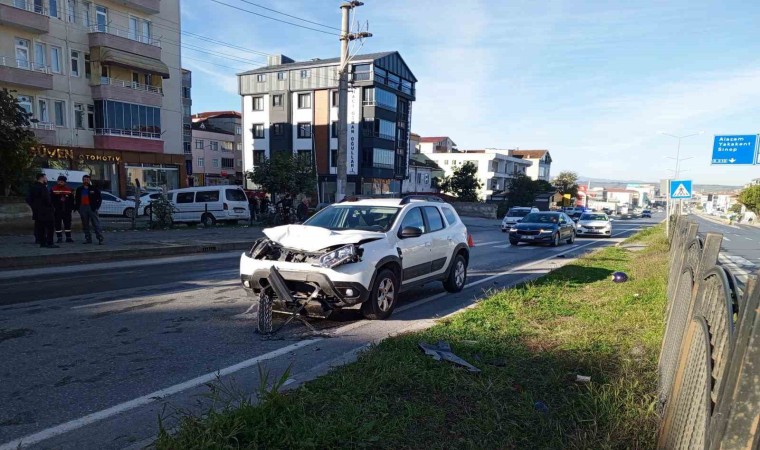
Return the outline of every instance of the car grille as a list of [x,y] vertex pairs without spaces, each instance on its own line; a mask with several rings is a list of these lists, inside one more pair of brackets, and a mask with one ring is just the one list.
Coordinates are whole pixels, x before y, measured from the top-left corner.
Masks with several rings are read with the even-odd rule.
[[585,226],[585,228],[593,230],[602,230],[606,228],[606,226]]
[[519,230],[518,229],[517,234],[522,235],[530,235],[534,236],[539,234],[539,231],[537,230]]

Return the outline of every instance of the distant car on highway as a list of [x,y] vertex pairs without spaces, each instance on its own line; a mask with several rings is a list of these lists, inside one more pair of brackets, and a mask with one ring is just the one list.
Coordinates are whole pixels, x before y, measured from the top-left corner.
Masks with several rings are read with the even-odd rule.
[[567,214],[560,212],[534,212],[525,216],[520,223],[518,223],[509,229],[509,241],[511,245],[515,246],[522,242],[532,243],[537,242],[549,243],[553,246],[558,246],[561,241],[566,241],[569,245],[575,241],[576,233],[574,222]]
[[511,226],[515,224],[520,222],[527,214],[535,212],[539,212],[539,209],[534,207],[513,207],[508,210],[502,221],[501,228],[502,232],[507,232]]
[[577,236],[597,236],[610,237],[612,232],[612,225],[611,220],[607,214],[601,213],[586,213],[580,216],[576,229]]
[[641,217],[644,218],[651,218],[652,216],[652,214],[650,210],[643,210],[641,214]]

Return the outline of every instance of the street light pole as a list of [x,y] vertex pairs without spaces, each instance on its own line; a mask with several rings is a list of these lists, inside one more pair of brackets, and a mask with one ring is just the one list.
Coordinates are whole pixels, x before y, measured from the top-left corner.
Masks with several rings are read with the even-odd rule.
[[[700,135],[704,133],[703,131],[687,135],[680,136],[667,133],[661,131],[659,134],[675,138],[678,140],[677,147],[677,153],[675,158],[668,157],[668,159],[675,159],[676,162],[674,174],[674,179],[678,180],[680,172],[680,162],[693,158],[694,157],[680,158],[680,154],[681,140],[686,138]],[[671,203],[670,193],[672,180],[668,180],[668,190],[666,199],[666,212],[667,216],[666,225],[666,233],[669,233]],[[682,201],[679,201],[679,206],[678,215],[682,214]]]

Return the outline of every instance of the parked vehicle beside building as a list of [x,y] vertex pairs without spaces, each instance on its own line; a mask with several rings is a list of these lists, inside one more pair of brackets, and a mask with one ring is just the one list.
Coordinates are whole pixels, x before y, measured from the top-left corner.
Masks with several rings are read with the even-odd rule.
[[519,223],[527,214],[535,212],[539,212],[539,209],[534,207],[513,207],[508,210],[503,219],[501,224],[501,228],[502,232],[507,232],[514,224]]
[[173,219],[174,223],[182,223],[193,224],[202,223],[207,226],[213,225],[220,221],[234,223],[240,220],[250,220],[250,213],[248,200],[242,187],[236,186],[208,186],[173,190],[168,192],[167,197],[174,207]]

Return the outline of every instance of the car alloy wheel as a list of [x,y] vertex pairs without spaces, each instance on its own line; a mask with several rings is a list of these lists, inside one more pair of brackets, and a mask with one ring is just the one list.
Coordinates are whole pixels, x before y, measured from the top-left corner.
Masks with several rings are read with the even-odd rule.
[[378,287],[377,303],[380,310],[384,312],[388,312],[393,304],[395,299],[395,289],[392,279],[386,278],[381,281]]
[[457,287],[461,287],[464,285],[466,274],[464,263],[460,258],[455,267],[455,282]]

